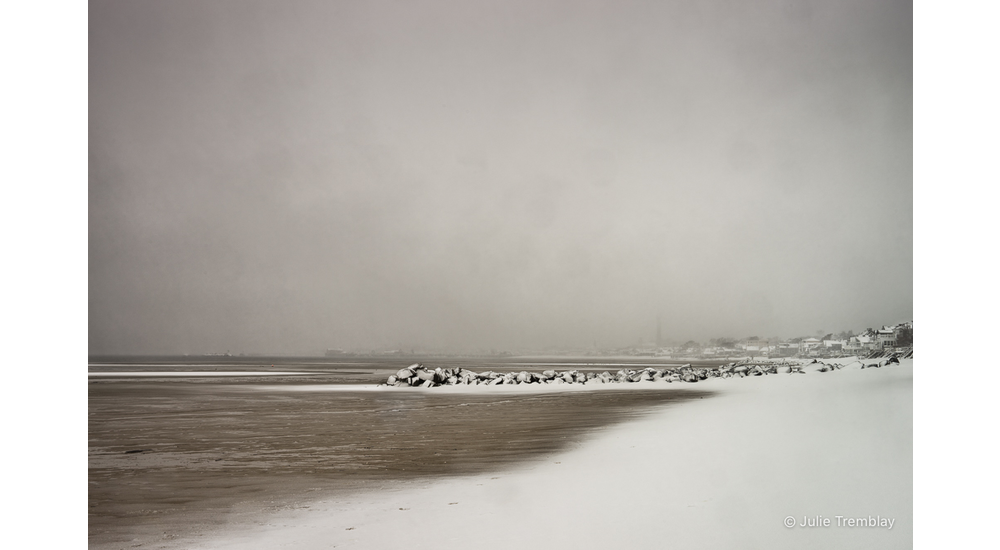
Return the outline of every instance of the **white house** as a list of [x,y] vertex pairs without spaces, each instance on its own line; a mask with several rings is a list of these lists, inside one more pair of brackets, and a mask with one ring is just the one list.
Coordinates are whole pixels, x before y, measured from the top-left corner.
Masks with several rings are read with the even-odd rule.
[[889,328],[885,327],[875,332],[875,341],[877,348],[882,349],[889,347],[895,347],[896,343],[896,332]]
[[810,349],[815,348],[823,344],[819,339],[813,338],[805,338],[801,343],[801,347],[806,349]]

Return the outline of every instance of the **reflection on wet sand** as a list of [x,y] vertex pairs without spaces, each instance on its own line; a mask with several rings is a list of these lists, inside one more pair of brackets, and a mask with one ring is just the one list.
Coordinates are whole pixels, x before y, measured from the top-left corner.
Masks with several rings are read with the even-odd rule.
[[267,393],[233,378],[210,383],[199,381],[91,381],[89,387],[89,534],[91,546],[130,541],[139,543],[193,534],[225,523],[231,514],[260,512],[273,507],[295,506],[324,493],[382,488],[416,479],[497,471],[566,449],[598,429],[622,422],[657,406],[710,396],[710,392],[687,390],[574,392],[518,395],[449,395],[413,392],[290,392],[271,387]]

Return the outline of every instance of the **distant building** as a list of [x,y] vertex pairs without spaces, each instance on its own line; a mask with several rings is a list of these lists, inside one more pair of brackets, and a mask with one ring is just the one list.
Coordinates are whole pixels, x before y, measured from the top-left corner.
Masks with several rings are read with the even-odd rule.
[[843,340],[823,340],[823,347],[830,351],[842,351],[845,343]]
[[743,350],[748,352],[755,351],[766,351],[768,347],[768,344],[766,340],[755,339],[745,341],[742,346]]
[[878,349],[883,349],[897,346],[896,345],[896,331],[890,328],[885,327],[875,332],[875,342]]
[[797,355],[799,351],[799,343],[793,342],[782,342],[777,345],[774,351],[774,355],[778,357],[791,357]]
[[[912,341],[913,323],[911,321],[898,324],[891,328],[893,331],[897,341],[896,346],[912,346]],[[901,342],[901,335],[905,330],[909,333],[905,338],[905,342]]]
[[860,340],[860,337],[850,337],[843,346],[842,351],[849,354],[860,354],[866,351],[866,344]]
[[815,338],[805,338],[801,343],[801,347],[806,349],[810,349],[818,347],[822,345],[822,343],[819,339]]

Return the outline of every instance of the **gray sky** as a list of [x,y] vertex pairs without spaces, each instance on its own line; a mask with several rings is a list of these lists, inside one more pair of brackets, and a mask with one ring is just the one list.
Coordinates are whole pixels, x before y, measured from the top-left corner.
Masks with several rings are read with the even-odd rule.
[[808,335],[910,320],[912,313],[912,4],[893,0],[601,2],[481,1],[387,2],[92,0],[90,4],[89,353],[318,352],[328,347],[518,348],[552,346],[621,346],[654,339],[659,315],[666,339]]

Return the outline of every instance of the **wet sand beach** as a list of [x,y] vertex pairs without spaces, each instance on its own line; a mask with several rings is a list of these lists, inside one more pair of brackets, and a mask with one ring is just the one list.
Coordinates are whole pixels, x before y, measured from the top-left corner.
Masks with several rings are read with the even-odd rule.
[[[651,391],[617,390],[523,394],[456,394],[396,391],[302,391],[303,385],[329,383],[331,376],[318,372],[299,376],[200,378],[92,378],[89,384],[89,539],[91,548],[154,547],[196,539],[226,525],[253,522],[259,515],[303,506],[320,495],[376,491],[443,477],[499,472],[570,449],[607,428],[666,406],[713,395],[696,387]],[[370,382],[384,375],[383,368],[349,368],[343,365],[336,381]],[[278,365],[274,370],[300,372],[303,366]],[[204,366],[181,365],[178,369],[205,370]],[[135,366],[100,369],[124,372]],[[148,369],[165,370],[162,363]]]

